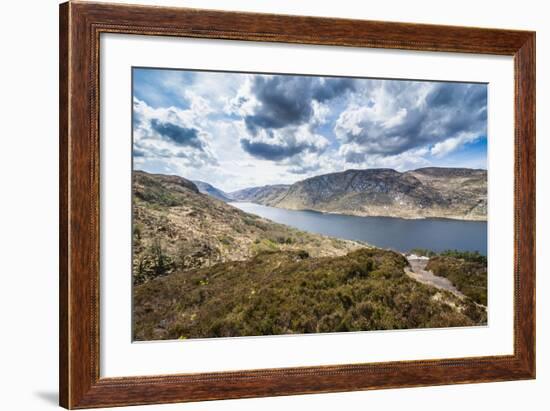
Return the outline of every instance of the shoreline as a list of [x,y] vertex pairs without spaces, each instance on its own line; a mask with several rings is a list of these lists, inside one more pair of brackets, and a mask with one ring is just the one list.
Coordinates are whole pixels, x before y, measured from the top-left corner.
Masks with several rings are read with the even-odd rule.
[[272,205],[268,205],[249,201],[244,201],[234,200],[226,203],[230,205],[233,203],[248,203],[262,206],[275,208],[283,210],[315,212],[321,214],[343,216],[360,217],[390,218],[408,220],[424,220],[431,219],[455,221],[474,222],[483,222],[487,223],[487,217],[483,218],[469,218],[458,216],[418,216],[388,215],[357,213],[342,213],[322,210],[294,208],[280,207]]

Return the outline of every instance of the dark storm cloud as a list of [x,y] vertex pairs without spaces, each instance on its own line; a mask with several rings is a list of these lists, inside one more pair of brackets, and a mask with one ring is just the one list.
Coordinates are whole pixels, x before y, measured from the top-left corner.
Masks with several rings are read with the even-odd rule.
[[427,107],[429,111],[428,121],[425,128],[426,134],[433,136],[441,135],[442,140],[462,132],[476,132],[485,134],[487,125],[487,86],[480,84],[440,83],[436,89],[436,91],[429,94],[426,99]]
[[185,126],[176,123],[175,119],[181,122],[181,117],[188,117],[188,112],[173,108],[167,109],[154,109],[135,97],[133,116],[134,121],[133,132],[133,157],[137,165],[148,164],[156,168],[160,163],[165,163],[167,167],[173,167],[168,163],[176,159],[179,166],[192,167],[201,167],[207,165],[217,165],[217,159],[212,151],[208,141],[210,133],[192,123]]
[[356,90],[357,80],[348,78],[326,78],[321,81],[317,81],[313,89],[312,97],[319,102],[323,102],[340,96],[347,91],[353,91]]
[[309,122],[313,114],[313,100],[324,102],[337,97],[355,88],[354,80],[343,78],[326,79],[313,77],[295,76],[275,76],[270,78],[263,76],[256,76],[251,91],[261,104],[255,113],[245,117],[245,123],[249,131],[254,134],[260,129],[279,129],[291,125],[297,125]]
[[263,129],[278,129],[290,125],[296,125],[302,123],[307,122],[313,113],[311,102],[306,96],[310,93],[311,79],[302,77],[291,76],[277,76],[270,78],[263,76],[257,76],[254,80],[252,91],[256,98],[261,104],[257,111],[253,114],[245,117],[245,123],[249,131],[255,134],[258,128]]
[[179,126],[169,122],[162,122],[156,119],[152,119],[150,124],[152,129],[162,136],[170,140],[179,145],[192,147],[201,150],[203,149],[203,143],[199,136],[199,131],[195,128],[188,128]]
[[487,132],[487,86],[482,84],[442,83],[432,84],[422,104],[422,92],[427,85],[419,82],[412,86],[410,82],[391,81],[379,84],[383,89],[384,99],[375,102],[379,105],[385,106],[385,112],[390,112],[389,116],[377,117],[376,113],[358,108],[354,113],[344,113],[337,122],[336,131],[344,144],[354,144],[362,149],[355,151],[349,149],[346,153],[347,161],[357,163],[364,162],[366,154],[386,155],[397,155],[412,149],[441,142],[447,139],[466,135],[485,136]]
[[435,108],[444,107],[452,107],[457,105],[457,103],[462,103],[462,105],[467,107],[472,106],[487,105],[487,100],[486,85],[467,85],[459,83],[439,83],[437,87],[427,96],[426,101],[429,107]]
[[280,144],[272,143],[274,144],[258,141],[252,141],[249,139],[241,139],[241,145],[244,150],[255,157],[267,160],[277,161],[294,156],[305,151],[317,151],[320,149],[313,145],[305,143],[299,143],[295,142],[287,144]]
[[276,161],[295,156],[303,152],[314,152],[322,150],[321,145],[297,137],[295,131],[288,132],[287,130],[305,125],[313,132],[314,122],[314,102],[325,103],[355,89],[355,80],[344,78],[325,78],[301,76],[287,76],[280,75],[271,77],[263,76],[256,76],[252,82],[251,92],[259,103],[254,112],[243,118],[250,137],[241,139],[241,145],[245,151],[258,158]]

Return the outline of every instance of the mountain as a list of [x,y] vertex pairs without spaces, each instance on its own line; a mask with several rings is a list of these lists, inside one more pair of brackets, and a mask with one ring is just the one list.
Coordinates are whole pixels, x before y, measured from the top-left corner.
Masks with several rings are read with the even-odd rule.
[[276,207],[299,210],[305,209],[333,213],[363,216],[382,216],[408,218],[417,218],[438,217],[469,220],[486,220],[487,208],[487,170],[459,168],[442,168],[430,167],[405,172],[401,172],[391,169],[379,169],[351,170],[312,177],[295,183],[288,187],[287,191],[263,188],[264,195],[260,197],[241,195],[239,199]]
[[366,244],[303,232],[244,212],[223,202],[201,193],[196,184],[182,177],[147,173],[142,171],[133,171],[133,275],[135,284],[143,283],[159,276],[210,266],[225,262],[246,260],[262,252],[271,251],[295,251],[303,252],[313,257],[344,255],[349,251],[364,247]]
[[201,193],[206,194],[225,202],[229,202],[233,201],[230,195],[206,182],[195,180],[193,182]]
[[447,212],[452,214],[452,210],[456,210],[458,217],[464,216],[464,219],[473,220],[487,220],[487,170],[479,169],[455,168],[445,168],[429,167],[406,172],[410,175],[416,178],[426,186],[440,193],[446,201]]
[[231,192],[229,196],[238,201],[247,201],[266,205],[271,204],[275,204],[282,200],[282,199],[289,189],[290,185],[278,184],[280,185],[269,185],[258,187],[253,187]]

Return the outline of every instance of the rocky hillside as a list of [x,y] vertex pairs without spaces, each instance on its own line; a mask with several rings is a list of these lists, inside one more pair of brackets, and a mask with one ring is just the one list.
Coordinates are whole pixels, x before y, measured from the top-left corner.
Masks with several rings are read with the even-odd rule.
[[209,269],[199,269],[157,278],[134,288],[134,339],[141,340],[174,339],[353,331],[469,326],[487,324],[486,310],[467,299],[461,299],[448,292],[418,283],[403,273],[408,261],[398,253],[376,249],[363,249],[349,252],[346,256],[311,258],[307,253],[292,251],[264,252],[247,261],[221,263]]
[[363,216],[384,216],[408,218],[416,218],[439,217],[470,220],[486,220],[487,208],[487,171],[462,168],[436,168],[432,167],[403,172],[390,169],[349,170],[342,172],[316,176],[294,183],[284,192],[279,186],[274,190],[263,186],[262,197],[241,195],[238,200],[255,202],[266,205],[290,209],[306,209],[327,212]]
[[313,257],[326,256],[338,256],[366,245],[350,241],[337,239],[304,232],[244,212],[212,197],[201,193],[195,184],[181,177],[146,173],[141,171],[135,171],[133,175],[133,269],[134,283],[138,284],[146,282],[153,278],[171,273],[212,266],[223,262],[247,260],[264,251],[288,251],[297,250],[305,252]]
[[280,202],[288,192],[290,185],[285,185],[281,184],[279,185],[269,185],[258,187],[253,187],[240,190],[230,193],[232,198],[237,201],[244,201],[267,205],[276,204]]
[[229,202],[234,201],[232,197],[223,191],[215,187],[208,183],[202,181],[194,180],[193,182],[198,189],[200,193],[206,194],[225,202]]

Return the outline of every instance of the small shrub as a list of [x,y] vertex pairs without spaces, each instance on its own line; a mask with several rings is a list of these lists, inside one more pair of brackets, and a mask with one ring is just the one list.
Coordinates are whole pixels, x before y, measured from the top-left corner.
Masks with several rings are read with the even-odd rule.
[[155,238],[147,251],[140,256],[134,258],[133,264],[134,284],[141,284],[157,277],[169,274],[173,271],[175,264],[174,260],[170,256],[166,254],[159,239]]
[[372,271],[374,266],[373,261],[369,259],[364,262],[355,262],[351,264],[347,271],[347,277],[350,278],[358,277],[363,278],[367,277]]
[[302,259],[306,259],[310,257],[309,253],[307,251],[303,250],[299,250],[297,253],[299,258]]

